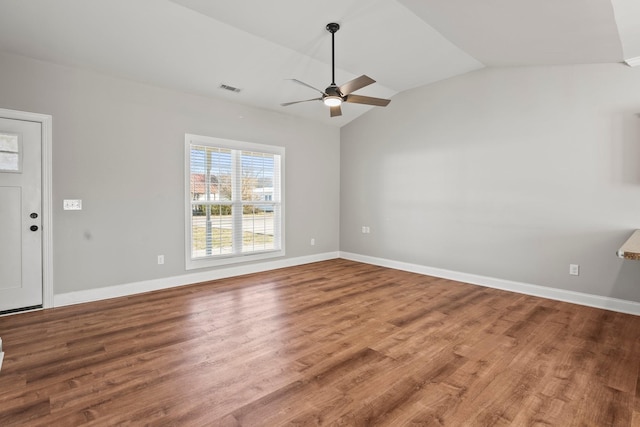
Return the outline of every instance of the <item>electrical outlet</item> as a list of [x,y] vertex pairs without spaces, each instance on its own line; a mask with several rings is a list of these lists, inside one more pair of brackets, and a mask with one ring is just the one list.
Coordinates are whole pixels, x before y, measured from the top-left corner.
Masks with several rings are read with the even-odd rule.
[[572,275],[578,276],[579,274],[580,266],[576,264],[570,264],[569,269],[569,274]]
[[362,230],[361,228],[363,234],[369,234],[370,232],[370,227],[368,226],[362,226]]
[[164,255],[158,255],[157,260],[158,265],[160,265],[164,264]]
[[310,243],[311,246],[314,246],[315,244],[315,238],[311,238]]

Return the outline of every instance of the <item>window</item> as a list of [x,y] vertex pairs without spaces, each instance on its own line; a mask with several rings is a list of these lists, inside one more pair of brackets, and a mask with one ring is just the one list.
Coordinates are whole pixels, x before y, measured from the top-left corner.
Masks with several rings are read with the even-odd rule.
[[18,135],[5,133],[0,133],[0,171],[5,172],[20,172],[20,144]]
[[284,148],[280,147],[186,134],[185,138],[186,176],[186,266],[190,269],[261,259],[284,255],[283,196]]

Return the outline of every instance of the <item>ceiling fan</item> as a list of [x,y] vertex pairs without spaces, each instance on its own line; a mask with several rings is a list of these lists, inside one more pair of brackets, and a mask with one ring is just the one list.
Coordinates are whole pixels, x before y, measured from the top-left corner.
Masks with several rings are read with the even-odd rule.
[[365,75],[356,78],[338,87],[335,82],[335,48],[334,41],[335,33],[340,29],[340,25],[336,23],[328,23],[325,28],[331,33],[332,41],[332,83],[323,91],[299,80],[295,79],[290,80],[319,92],[322,96],[320,97],[306,100],[282,103],[281,106],[286,106],[303,102],[314,101],[322,101],[326,105],[330,107],[330,117],[342,116],[341,106],[342,102],[363,104],[377,106],[385,106],[389,104],[390,100],[386,99],[357,95],[351,93],[376,82],[376,81]]

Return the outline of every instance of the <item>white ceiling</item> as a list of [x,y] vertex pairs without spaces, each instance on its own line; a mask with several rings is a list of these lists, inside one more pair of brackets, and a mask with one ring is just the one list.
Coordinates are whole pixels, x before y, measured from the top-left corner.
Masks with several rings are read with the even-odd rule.
[[[328,22],[338,22],[342,27],[336,34],[336,83],[340,84],[365,73],[378,82],[357,92],[364,95],[389,98],[400,92],[487,66],[509,66],[620,62],[640,57],[640,2],[633,0],[327,0],[320,1],[280,0],[48,0],[0,0],[0,50],[65,65],[75,66],[186,92],[227,99],[254,106],[341,126],[374,107],[355,104],[343,105],[343,117],[330,118],[326,107],[319,101],[281,107],[279,103],[318,97],[317,92],[286,80],[294,77],[322,90],[331,83],[331,35],[324,29]],[[241,88],[240,94],[219,89],[220,83]]]

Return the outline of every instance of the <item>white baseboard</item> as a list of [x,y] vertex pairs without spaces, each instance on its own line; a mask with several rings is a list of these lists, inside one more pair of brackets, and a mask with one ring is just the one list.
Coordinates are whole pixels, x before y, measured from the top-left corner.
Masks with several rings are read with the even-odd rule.
[[408,263],[346,252],[340,252],[340,258],[401,270],[426,275],[453,280],[461,282],[493,288],[555,300],[631,314],[640,315],[640,303],[631,301],[571,291],[489,277],[459,272],[443,269]]
[[58,307],[119,297],[185,285],[207,281],[272,270],[315,262],[338,258],[339,252],[330,252],[314,255],[284,259],[260,263],[230,267],[187,274],[183,275],[124,284],[59,294],[54,295],[54,307]]
[[321,254],[279,260],[247,265],[237,266],[170,277],[60,294],[54,295],[54,307],[58,307],[130,295],[207,281],[272,270],[326,260],[340,258],[441,278],[555,300],[631,314],[640,315],[640,303],[631,301],[530,284],[414,264],[346,252],[329,252]]

